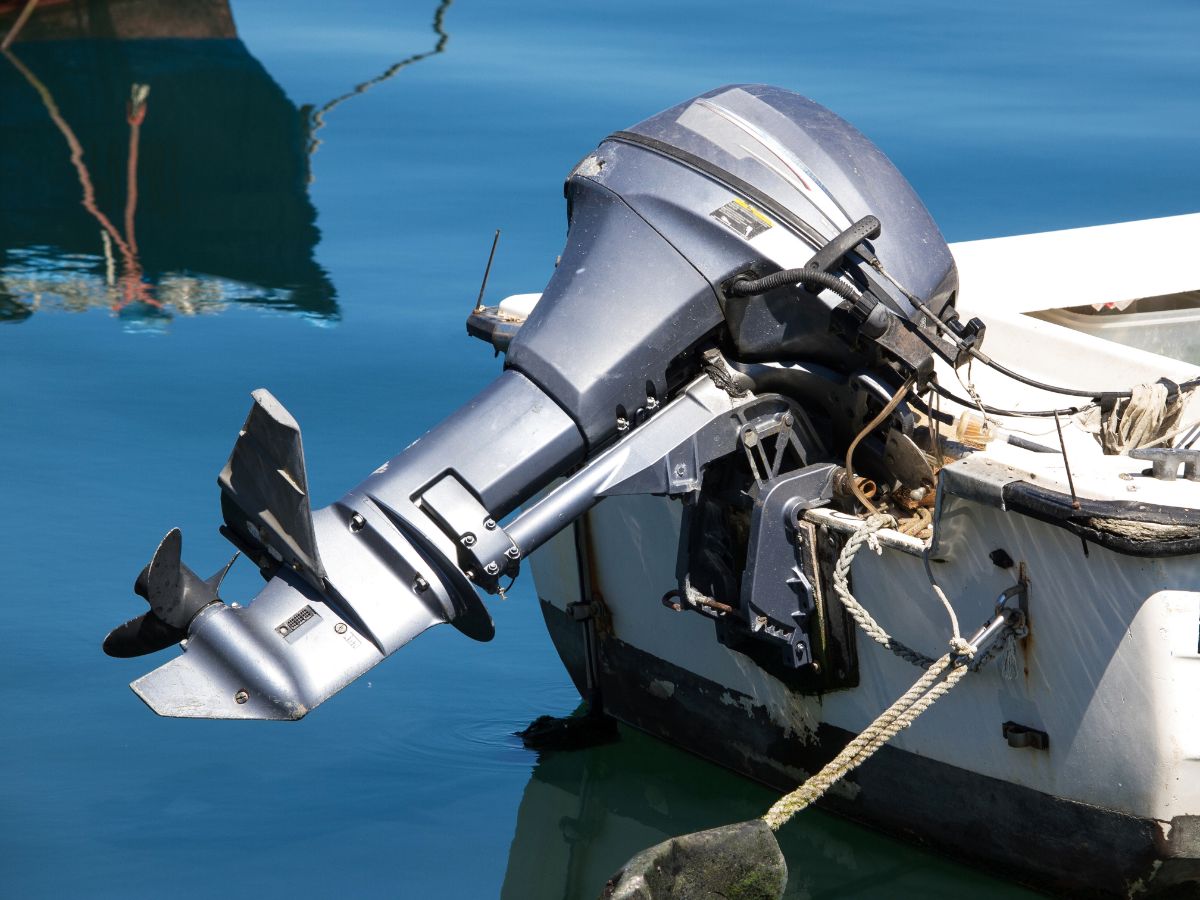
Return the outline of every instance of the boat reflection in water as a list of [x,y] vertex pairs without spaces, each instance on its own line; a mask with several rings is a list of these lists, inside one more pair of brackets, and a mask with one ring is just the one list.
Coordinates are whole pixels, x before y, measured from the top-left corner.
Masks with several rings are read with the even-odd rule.
[[[598,896],[608,878],[636,853],[673,836],[758,817],[778,796],[739,776],[624,727],[619,741],[588,749],[542,754],[521,800],[501,897],[505,900],[558,900]],[[896,842],[825,814],[810,812],[777,834],[791,870],[786,898],[855,897],[866,898],[940,896],[950,882],[950,865],[938,857],[910,849],[898,852]],[[1026,892],[983,876],[954,869],[953,885],[977,898],[1020,897]]]
[[[320,236],[307,190],[310,129],[303,115],[239,39],[227,0],[113,0],[109,3],[42,0],[0,62],[0,209],[0,321],[21,321],[37,310],[107,308],[129,321],[153,326],[174,316],[220,311],[237,302],[334,321],[339,315],[334,287],[312,254]],[[9,32],[25,4],[0,2],[0,35]]]

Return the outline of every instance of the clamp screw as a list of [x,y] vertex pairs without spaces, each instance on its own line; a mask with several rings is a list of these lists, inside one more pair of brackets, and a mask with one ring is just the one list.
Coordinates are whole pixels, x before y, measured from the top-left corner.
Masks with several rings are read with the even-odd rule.
[[473,533],[466,533],[461,538],[461,542],[463,546],[470,547],[476,543],[476,539]]
[[356,513],[349,519],[349,529],[352,533],[356,533],[362,530],[365,525],[365,520],[362,515]]
[[235,703],[244,704],[249,700],[249,695],[247,691],[243,689],[238,691],[234,696]]
[[345,634],[347,630],[346,623],[338,622],[334,627],[335,632],[338,634]]
[[521,552],[519,548],[515,546],[511,546],[505,551],[505,555],[512,560],[516,560],[520,558]]
[[616,421],[616,427],[619,432],[623,432],[629,430],[629,421],[624,417],[618,417]]
[[485,572],[489,575],[497,575],[499,572],[499,566],[493,562],[489,562],[485,567]]
[[414,590],[419,593],[422,593],[429,588],[429,584],[423,577],[418,575],[414,580]]
[[494,530],[497,526],[495,521],[491,518],[487,518],[484,522],[484,527],[488,530]]

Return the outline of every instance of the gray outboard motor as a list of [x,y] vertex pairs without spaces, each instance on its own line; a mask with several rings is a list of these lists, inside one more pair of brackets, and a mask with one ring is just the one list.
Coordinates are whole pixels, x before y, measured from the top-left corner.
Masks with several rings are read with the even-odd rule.
[[[134,586],[152,609],[110,633],[104,647],[113,656],[135,656],[183,641],[185,652],[131,685],[157,713],[178,717],[297,719],[430,626],[448,621],[473,638],[488,640],[494,628],[476,590],[495,594],[527,555],[606,496],[631,492],[696,497],[710,463],[748,453],[765,506],[783,517],[751,538],[764,553],[776,526],[802,508],[828,502],[837,471],[806,409],[793,398],[758,390],[736,369],[739,363],[802,361],[837,385],[865,367],[894,378],[926,379],[932,368],[932,318],[952,324],[957,272],[944,239],[911,188],[885,157],[850,125],[812,101],[776,87],[746,85],[720,88],[609,137],[577,166],[566,182],[569,228],[562,259],[532,314],[510,340],[504,373],[461,408],[330,506],[312,511],[298,425],[269,393],[261,389],[219,479],[226,536],[261,567],[268,583],[250,605],[227,605],[218,598],[221,573],[205,581],[182,563],[179,531],[170,532]],[[804,596],[770,596],[749,587],[745,610],[782,649],[791,666],[805,665]],[[559,478],[565,479],[514,517],[512,513]],[[486,315],[471,327],[487,333]]]

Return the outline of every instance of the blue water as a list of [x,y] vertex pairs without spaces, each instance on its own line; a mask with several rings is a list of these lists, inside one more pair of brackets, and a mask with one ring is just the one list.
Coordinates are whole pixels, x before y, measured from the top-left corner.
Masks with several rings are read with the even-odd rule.
[[[5,579],[0,649],[0,895],[7,897],[320,896],[590,898],[625,857],[663,835],[752,816],[772,799],[760,788],[634,733],[605,748],[537,759],[509,734],[543,712],[566,713],[578,702],[543,630],[528,577],[492,609],[498,637],[486,646],[436,628],[297,725],[157,719],[125,687],[164,658],[111,661],[99,649],[108,628],[141,611],[131,581],[171,525],[183,528],[186,560],[206,574],[227,560],[214,483],[256,387],[269,386],[302,422],[314,500],[326,504],[482,386],[498,368],[488,349],[463,335],[494,228],[504,228],[488,299],[544,285],[565,233],[561,178],[602,136],[724,81],[771,81],[809,94],[860,126],[906,172],[951,241],[1199,210],[1200,8],[1193,1],[965,4],[940,0],[830,4],[458,1],[444,12],[445,46],[329,111],[314,155],[305,155],[304,105],[319,107],[409,56],[434,50],[433,3],[234,1],[235,40],[36,40],[39,10],[14,55],[48,92],[82,146],[99,209],[124,243],[131,83],[151,85],[141,131],[135,255],[131,264],[110,234],[111,286],[100,220],[80,207],[81,183],[41,95],[13,61],[0,59],[0,551]],[[811,811],[784,832],[795,897],[1021,897],[1020,889]],[[223,594],[252,597],[257,575],[236,569]]]

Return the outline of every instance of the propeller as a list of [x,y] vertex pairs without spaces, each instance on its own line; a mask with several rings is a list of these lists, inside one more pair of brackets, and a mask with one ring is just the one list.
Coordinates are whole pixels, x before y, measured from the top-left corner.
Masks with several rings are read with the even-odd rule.
[[193,619],[205,607],[214,602],[219,602],[218,589],[236,558],[209,579],[202,579],[181,561],[182,533],[176,528],[168,532],[158,547],[152,559],[135,580],[134,592],[146,600],[150,607],[149,611],[122,624],[109,633],[103,643],[103,651],[111,657],[128,658],[153,653],[183,640]]

